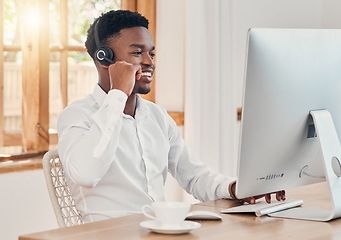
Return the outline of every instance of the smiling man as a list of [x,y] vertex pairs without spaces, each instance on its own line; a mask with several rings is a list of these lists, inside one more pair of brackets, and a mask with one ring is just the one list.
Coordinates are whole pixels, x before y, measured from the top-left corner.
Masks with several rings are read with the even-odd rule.
[[[148,20],[139,14],[134,12],[119,10],[106,13],[99,17],[89,29],[86,44],[88,52],[93,59],[97,69],[99,79],[92,93],[83,99],[70,104],[61,114],[58,121],[59,153],[66,175],[69,186],[77,207],[81,212],[84,221],[89,222],[141,212],[142,206],[151,202],[164,200],[163,190],[168,171],[185,190],[199,200],[204,201],[222,198],[234,198],[233,183],[235,179],[214,172],[193,156],[184,141],[175,123],[164,108],[141,98],[138,94],[145,94],[149,92],[155,67],[154,58],[154,42],[148,30]],[[285,198],[283,194],[276,196],[280,199]]]

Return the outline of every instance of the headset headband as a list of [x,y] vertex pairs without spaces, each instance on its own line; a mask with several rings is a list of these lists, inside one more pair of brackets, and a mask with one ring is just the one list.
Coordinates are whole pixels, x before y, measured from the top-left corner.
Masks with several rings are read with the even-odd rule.
[[94,32],[95,30],[94,36],[95,34],[94,38],[95,36],[95,41],[97,48],[97,49],[101,48],[101,43],[100,45],[99,37],[98,28],[99,20],[98,20],[95,25]]

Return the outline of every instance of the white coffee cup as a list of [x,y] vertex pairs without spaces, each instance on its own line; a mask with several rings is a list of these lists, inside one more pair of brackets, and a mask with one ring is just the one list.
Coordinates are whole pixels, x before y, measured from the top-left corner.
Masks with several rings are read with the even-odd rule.
[[[146,216],[158,222],[159,222],[162,227],[169,227],[173,228],[175,227],[179,227],[186,217],[190,209],[191,205],[190,203],[180,202],[168,202],[164,201],[166,202],[154,202],[150,205],[144,205],[142,208],[142,213]],[[153,212],[155,216],[150,215],[147,210],[151,210]]]

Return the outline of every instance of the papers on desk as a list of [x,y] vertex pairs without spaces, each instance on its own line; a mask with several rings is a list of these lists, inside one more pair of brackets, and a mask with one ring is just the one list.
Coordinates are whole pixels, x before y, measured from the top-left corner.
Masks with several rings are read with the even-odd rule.
[[256,216],[261,216],[275,212],[276,212],[292,208],[297,207],[303,204],[303,200],[287,199],[289,200],[281,201],[273,201],[269,204],[264,201],[265,200],[255,203],[257,204],[243,204],[243,205],[231,208],[222,210],[221,213],[255,213]]

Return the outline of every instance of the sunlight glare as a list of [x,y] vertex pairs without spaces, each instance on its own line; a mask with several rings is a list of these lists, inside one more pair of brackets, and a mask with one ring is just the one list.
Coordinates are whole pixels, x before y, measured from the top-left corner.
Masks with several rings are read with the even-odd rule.
[[39,26],[40,16],[39,11],[35,8],[30,8],[32,9],[28,9],[28,11],[26,13],[26,21],[28,25],[28,26],[33,27],[37,27]]

